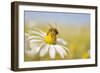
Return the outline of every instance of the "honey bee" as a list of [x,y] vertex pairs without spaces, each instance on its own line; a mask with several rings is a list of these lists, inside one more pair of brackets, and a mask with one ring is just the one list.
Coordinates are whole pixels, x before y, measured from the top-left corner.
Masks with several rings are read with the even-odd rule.
[[[50,44],[56,44],[56,40],[58,33],[58,31],[56,27],[52,27],[49,23],[50,28],[47,33],[46,38],[45,38],[47,43]],[[56,24],[55,23],[55,25],[56,25]]]

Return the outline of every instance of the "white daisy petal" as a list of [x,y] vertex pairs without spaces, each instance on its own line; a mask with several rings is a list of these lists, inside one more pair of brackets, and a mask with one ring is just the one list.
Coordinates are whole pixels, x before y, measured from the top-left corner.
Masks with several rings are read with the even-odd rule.
[[27,39],[30,40],[35,39],[39,39],[43,40],[44,38],[37,36],[31,36]]
[[50,44],[49,50],[49,54],[51,59],[54,59],[55,57],[56,51],[55,53],[55,48],[51,45]]
[[56,51],[60,54],[61,58],[64,58],[64,55],[67,55],[66,51],[61,47],[59,45],[55,45],[55,47]]
[[29,42],[30,48],[34,48],[35,49],[40,46],[40,44],[44,41],[40,40],[30,40]]
[[41,48],[40,52],[40,56],[43,57],[48,51],[48,49],[49,45],[47,44],[46,44]]
[[43,43],[39,45],[37,49],[36,47],[36,49],[37,54],[40,50],[45,44],[46,43]]
[[45,43],[41,40],[30,40],[30,48],[34,49],[37,53],[38,53],[40,49],[44,44]]
[[[60,45],[57,45],[62,48],[63,51],[65,56],[69,53],[67,53],[68,51],[66,49],[69,49],[63,46]],[[66,49],[65,49],[66,48]]]
[[43,40],[39,40],[35,39],[34,40],[30,40],[30,44],[34,43],[43,42]]
[[45,35],[47,34],[41,30],[37,28],[33,28],[36,30]]
[[59,44],[61,44],[66,45],[67,43],[63,40],[65,39],[59,38],[57,40],[58,45]]
[[70,52],[70,50],[64,46],[60,45],[60,46],[66,50],[68,52]]
[[32,31],[32,33],[40,36],[44,38],[46,36],[44,34],[37,31]]

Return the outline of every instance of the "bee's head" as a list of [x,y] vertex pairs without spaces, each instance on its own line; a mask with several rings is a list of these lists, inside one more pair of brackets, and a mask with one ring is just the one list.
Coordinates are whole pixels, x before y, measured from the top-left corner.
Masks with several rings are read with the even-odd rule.
[[52,34],[57,35],[58,34],[58,30],[55,28],[50,28],[47,34],[52,33]]

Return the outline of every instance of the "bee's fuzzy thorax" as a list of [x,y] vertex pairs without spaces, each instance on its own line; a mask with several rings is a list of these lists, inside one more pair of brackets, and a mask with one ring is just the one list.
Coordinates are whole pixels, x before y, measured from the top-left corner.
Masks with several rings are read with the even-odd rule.
[[45,42],[49,44],[56,44],[56,39],[58,32],[56,28],[52,28],[48,30],[50,31],[47,32],[47,34],[45,38]]

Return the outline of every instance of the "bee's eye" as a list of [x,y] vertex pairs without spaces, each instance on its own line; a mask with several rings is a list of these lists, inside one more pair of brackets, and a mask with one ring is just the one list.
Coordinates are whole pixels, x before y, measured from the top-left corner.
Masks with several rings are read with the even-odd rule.
[[58,34],[58,31],[56,31],[56,34]]
[[55,28],[55,33],[58,34],[57,28],[56,30]]

